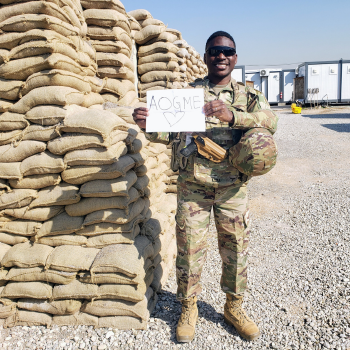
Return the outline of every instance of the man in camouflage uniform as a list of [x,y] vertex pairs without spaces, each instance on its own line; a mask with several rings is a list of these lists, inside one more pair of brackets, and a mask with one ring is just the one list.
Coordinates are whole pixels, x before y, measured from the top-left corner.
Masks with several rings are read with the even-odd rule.
[[[213,209],[218,238],[218,244],[222,262],[221,286],[227,297],[224,312],[225,321],[234,326],[240,335],[249,340],[256,339],[260,334],[258,327],[246,314],[242,307],[243,296],[247,286],[247,251],[249,240],[249,214],[247,202],[247,183],[249,177],[241,173],[229,163],[228,157],[219,163],[215,163],[197,154],[184,159],[178,151],[185,146],[187,133],[180,133],[180,143],[176,154],[180,165],[178,183],[178,204],[176,217],[177,229],[177,243],[178,253],[176,263],[178,288],[177,297],[182,303],[182,312],[177,329],[177,339],[181,342],[188,342],[194,338],[195,326],[198,316],[196,297],[201,291],[200,278],[206,256],[208,231],[211,211]],[[254,128],[265,128],[273,134],[276,130],[278,117],[271,109],[263,94],[232,79],[231,74],[237,61],[235,50],[236,45],[232,37],[227,32],[216,32],[208,39],[204,58],[208,68],[208,77],[197,79],[194,83],[190,84],[192,88],[203,88],[205,96],[206,136],[225,149],[232,147],[243,131]],[[150,141],[168,143],[172,142],[177,134],[164,132],[146,134]],[[148,114],[147,108],[138,108],[133,112],[134,120],[141,128],[145,128],[145,121]]]

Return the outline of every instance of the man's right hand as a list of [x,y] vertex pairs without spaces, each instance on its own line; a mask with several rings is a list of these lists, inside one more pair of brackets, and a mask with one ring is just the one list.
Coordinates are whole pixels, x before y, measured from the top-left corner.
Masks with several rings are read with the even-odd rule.
[[144,107],[140,107],[135,109],[132,115],[135,122],[141,129],[145,129],[146,127],[146,118],[149,116],[148,109]]

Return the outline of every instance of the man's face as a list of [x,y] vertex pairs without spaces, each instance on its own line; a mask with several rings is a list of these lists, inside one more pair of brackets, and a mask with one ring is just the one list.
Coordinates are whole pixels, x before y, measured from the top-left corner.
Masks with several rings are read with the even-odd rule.
[[[237,62],[237,54],[230,56],[226,56],[222,53],[219,54],[219,56],[211,56],[206,52],[204,56],[204,61],[208,68],[208,76],[215,78],[222,79],[228,76],[230,76]],[[235,48],[234,44],[228,37],[220,36],[215,38],[208,43],[207,49],[214,46],[226,46],[230,47]]]

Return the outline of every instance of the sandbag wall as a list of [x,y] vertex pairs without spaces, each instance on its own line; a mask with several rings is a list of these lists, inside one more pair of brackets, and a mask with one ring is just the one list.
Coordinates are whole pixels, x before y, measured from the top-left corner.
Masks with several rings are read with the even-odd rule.
[[105,102],[109,102],[116,103],[122,106],[133,106],[138,102],[135,84],[135,68],[131,57],[133,46],[131,35],[132,20],[127,16],[123,4],[118,0],[109,1],[93,0],[82,0],[81,3],[84,9],[84,16],[88,25],[87,34],[91,41],[92,45],[95,49],[98,68],[97,74],[99,78],[104,79],[103,87],[101,91],[101,95]]

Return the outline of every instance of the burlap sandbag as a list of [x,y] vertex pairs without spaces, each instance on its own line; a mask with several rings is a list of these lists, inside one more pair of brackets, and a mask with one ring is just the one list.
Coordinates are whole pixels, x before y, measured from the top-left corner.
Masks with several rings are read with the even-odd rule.
[[105,27],[120,27],[130,34],[130,25],[128,20],[126,16],[117,11],[109,9],[88,9],[84,11],[84,15],[87,25],[95,25]]
[[26,113],[26,119],[30,120],[33,123],[45,126],[46,125],[56,125],[64,119],[68,112],[67,108],[61,106],[53,105],[40,105],[33,108]]
[[[85,299],[90,300],[96,298],[98,295],[98,286],[94,284],[81,283],[77,280],[73,280],[70,284],[64,285],[55,285],[53,289],[53,300],[72,299]],[[92,249],[90,248],[84,248],[87,249]]]
[[166,71],[150,71],[150,72],[143,74],[140,78],[142,82],[146,83],[150,83],[156,81],[177,81],[181,78],[178,72]]
[[142,28],[144,28],[152,26],[158,26],[165,27],[165,24],[161,21],[157,19],[153,18],[147,18],[147,19],[139,21],[140,24]]
[[165,31],[161,33],[161,34],[154,38],[150,40],[145,44],[150,45],[156,42],[168,42],[173,43],[176,39],[177,41],[177,36],[173,34],[166,31]]
[[60,246],[55,248],[47,260],[46,264],[47,268],[62,271],[73,272],[81,270],[89,270],[96,256],[99,252],[99,249],[89,248],[85,248],[78,246],[72,246],[66,245],[64,246]]
[[125,176],[127,171],[131,169],[134,165],[134,162],[132,158],[126,155],[122,157],[116,162],[112,164],[108,165],[94,166],[75,166],[70,168],[63,171],[61,175],[63,180],[68,183],[75,184],[82,184],[89,181],[101,179],[113,179],[121,176]]
[[114,316],[110,317],[102,317],[98,318],[99,324],[98,322],[98,327],[101,328],[107,328],[111,327],[120,330],[132,330],[130,329],[139,330],[146,330],[147,328],[147,321],[143,320],[141,320],[138,318],[127,316]]
[[120,299],[129,301],[134,302],[138,302],[143,300],[146,289],[146,284],[132,285],[108,284],[103,284],[98,287],[98,297],[95,299]]
[[139,45],[142,45],[154,38],[158,36],[166,30],[166,28],[162,22],[161,21],[162,25],[156,25],[152,24],[150,25],[144,26],[142,30],[136,33],[134,37],[135,42]]
[[46,283],[40,282],[9,282],[5,287],[2,292],[0,296],[2,298],[16,299],[20,298],[43,299],[50,299],[52,295],[52,289],[51,285]]
[[178,82],[160,81],[153,81],[155,82],[147,83],[138,82],[138,87],[141,93],[149,90],[153,90],[155,88],[160,87],[170,89],[174,89],[181,88],[181,86]]
[[21,130],[12,130],[14,131],[0,132],[0,145],[5,145],[14,144],[18,142],[22,139],[23,133],[23,131]]
[[[37,239],[37,242],[41,244],[45,244],[54,247],[65,245],[80,246],[88,246],[87,244],[88,240],[86,237],[73,234],[66,234],[64,235],[50,236],[42,237]],[[100,247],[90,246],[95,248],[99,248]]]
[[[20,169],[23,176],[48,174],[57,173],[62,172],[65,168],[65,166],[62,158],[47,151],[39,154],[34,155],[23,160],[20,166]],[[25,141],[28,142],[34,142],[32,141]]]
[[177,46],[171,43],[157,42],[155,43],[150,45],[142,46],[139,48],[138,55],[140,57],[144,57],[150,55],[152,55],[158,53],[168,53],[170,52],[176,54],[179,50]]
[[97,180],[88,182],[83,184],[80,188],[79,194],[84,197],[103,197],[124,196],[128,197],[128,193],[130,189],[135,183],[137,179],[136,173],[132,171],[128,171],[125,176],[110,180]]
[[0,262],[11,247],[10,245],[6,244],[0,242]]
[[8,57],[9,51],[4,49],[0,49],[0,65],[3,64],[3,63],[8,61],[9,59]]
[[0,29],[5,32],[26,32],[30,30],[37,29],[45,29],[54,31],[64,36],[71,36],[80,34],[80,29],[66,22],[64,22],[57,18],[56,17],[43,14],[27,14],[21,15],[13,16],[7,19],[0,23]]
[[93,26],[89,26],[88,29],[88,34],[89,38],[96,40],[102,40],[121,41],[125,43],[131,51],[132,47],[132,41],[129,34],[123,29],[119,27],[107,27]]
[[79,64],[69,57],[58,53],[51,54],[47,54],[19,59],[7,62],[0,66],[0,74],[3,78],[8,79],[16,79],[25,80],[31,75],[40,71],[44,70],[57,69],[70,71],[74,73],[79,74],[83,76],[88,75],[92,76],[96,73],[96,68],[90,66],[88,67],[84,67]]
[[13,106],[14,102],[8,100],[2,99],[0,97],[0,113],[3,113],[9,111],[12,106]]
[[92,326],[97,327],[98,325],[98,317],[93,316],[86,313],[81,313],[79,312],[72,315],[66,315],[58,316],[58,315],[53,317],[53,325],[62,326],[76,326],[80,325],[87,326]]
[[83,7],[83,8],[90,9],[112,9],[118,11],[123,14],[126,14],[124,5],[118,0],[82,0],[81,3]]
[[134,219],[125,224],[118,224],[110,223],[106,222],[106,223],[102,222],[97,224],[87,225],[82,229],[76,232],[77,235],[84,235],[88,237],[100,235],[105,234],[124,233],[130,235],[133,233],[135,226],[143,220],[143,215],[137,215]]
[[2,232],[0,232],[0,242],[13,246],[14,245],[26,242],[28,241],[28,238],[26,237],[8,233]]
[[74,113],[67,115],[61,128],[62,131],[67,132],[74,132],[100,134],[104,139],[107,139],[111,132],[115,130],[120,130],[127,131],[128,127],[124,120],[120,118],[116,117],[116,115],[109,111],[91,110],[87,109],[83,111],[78,113]]
[[29,311],[33,311],[37,312],[50,314],[55,315],[71,315],[79,311],[81,307],[82,302],[78,300],[68,300],[50,301],[46,301],[31,299],[19,299],[16,306],[20,309],[24,309]]
[[138,177],[141,177],[147,174],[147,168],[144,164],[140,166],[135,168],[134,170]]
[[47,86],[43,87],[40,87],[30,91],[28,94],[23,97],[15,104],[11,107],[11,111],[17,113],[21,113],[23,114],[27,112],[32,108],[38,105],[61,105],[63,106],[73,104],[81,104],[84,99],[84,95],[79,91],[75,89],[67,87],[61,86]]
[[65,86],[73,88],[80,91],[84,93],[89,93],[92,91],[89,82],[85,80],[87,78],[80,75],[70,72],[56,69],[48,71],[42,71],[38,73],[34,73],[33,75],[29,76],[24,85],[21,91],[22,95],[25,95],[32,90],[39,87],[44,86]]
[[52,317],[49,315],[45,313],[41,313],[23,310],[18,310],[16,314],[6,319],[4,326],[6,328],[18,326],[32,327],[33,326],[43,326],[50,327],[52,323]]
[[2,98],[8,100],[16,100],[20,98],[20,91],[23,85],[23,81],[17,80],[12,80],[0,79],[0,98]]
[[95,224],[103,222],[107,222],[121,224],[125,224],[131,221],[140,214],[145,207],[146,201],[140,197],[138,200],[131,205],[129,210],[129,214],[127,215],[124,210],[118,209],[114,209],[97,211],[87,215],[84,221],[84,226]]
[[129,80],[123,80],[107,78],[104,86],[101,92],[103,93],[106,92],[114,93],[120,97],[123,97],[127,92],[131,91],[135,91],[135,85]]
[[179,67],[178,63],[174,61],[169,61],[171,62],[157,62],[138,65],[138,73],[141,75],[153,71],[179,71]]
[[144,157],[139,153],[135,153],[133,154],[129,154],[130,158],[131,156],[135,162],[135,167],[137,167],[143,165],[145,161]]
[[4,209],[19,208],[28,205],[38,196],[36,190],[26,189],[14,189],[14,190],[10,192],[4,193],[0,196],[0,209]]
[[76,274],[75,272],[68,272],[52,270],[45,269],[44,267],[40,267],[24,268],[12,267],[6,277],[8,281],[25,282],[44,282],[58,284],[68,284],[72,282],[75,278]]
[[53,248],[44,245],[26,242],[12,247],[5,255],[2,259],[1,264],[2,266],[9,267],[15,266],[20,267],[30,267],[45,266],[47,258],[53,250]]
[[30,140],[31,141],[23,141],[15,145],[12,144],[0,146],[0,162],[19,162],[37,153],[43,152],[46,148],[46,143],[42,142]]
[[98,76],[102,78],[116,78],[120,79],[129,80],[133,83],[134,83],[135,79],[134,71],[130,69],[125,66],[126,67],[116,66],[99,66],[98,71]]
[[16,235],[25,236],[34,236],[42,225],[41,223],[33,221],[17,220],[16,221],[4,222],[0,222],[0,231]]
[[3,131],[21,130],[26,128],[29,124],[28,122],[22,114],[18,114],[9,112],[6,112],[0,115],[0,130]]
[[28,220],[35,221],[45,221],[50,219],[61,213],[64,209],[64,206],[58,206],[42,207],[34,208],[30,209],[27,205],[27,207],[23,207],[18,209],[6,209],[2,212],[5,214],[18,219]]
[[139,57],[138,60],[138,64],[141,65],[149,63],[160,62],[168,62],[172,61],[177,62],[178,58],[175,53],[169,52],[167,53],[156,53],[144,56],[145,57]]
[[45,221],[38,231],[36,238],[40,238],[44,236],[63,235],[67,234],[67,235],[79,230],[83,227],[84,218],[79,216],[71,217],[65,211],[55,217],[51,220]]
[[45,187],[57,185],[61,182],[61,177],[57,174],[50,174],[46,175],[34,175],[22,178],[23,179],[17,180],[10,180],[9,183],[10,184],[12,188],[29,188],[37,190]]
[[[117,244],[133,244],[134,242],[134,238],[137,236],[139,229],[136,229],[140,226],[136,226],[134,230],[131,234],[122,233],[108,234],[104,234],[96,236],[90,237],[87,240],[86,246],[88,247],[103,248],[110,245]],[[102,282],[105,283],[120,283],[118,282]]]
[[96,63],[85,53],[66,43],[59,42],[58,40],[54,40],[49,42],[42,40],[38,40],[25,43],[12,49],[9,54],[9,60],[16,60],[34,56],[57,53],[66,56],[75,61],[80,65],[84,67],[92,67],[97,68]]
[[[16,314],[16,303],[10,301],[10,300],[9,300],[4,299],[0,300],[0,319],[2,320],[11,317],[11,316]],[[0,273],[1,275],[1,271]]]
[[140,176],[139,178],[138,176],[136,183],[132,186],[137,189],[142,196],[143,196],[145,188],[148,186],[150,180],[148,176]]
[[57,125],[47,126],[35,125],[31,125],[25,129],[22,134],[22,139],[25,140],[46,141],[46,142],[59,136],[60,136],[58,132]]
[[123,97],[119,99],[118,104],[122,106],[133,106],[135,103],[135,101],[138,102],[137,96],[138,98],[138,96],[136,91],[128,91]]
[[144,20],[148,18],[152,18],[152,16],[150,12],[144,9],[136,9],[138,10],[134,10],[127,12],[128,15],[133,17],[138,21]]
[[91,148],[83,150],[77,150],[69,152],[65,155],[64,160],[65,164],[68,166],[84,165],[91,166],[100,165],[111,164],[115,162],[122,156],[126,155],[127,151],[127,147],[122,140],[106,149],[101,147],[97,148]]
[[124,66],[130,69],[130,70],[134,70],[134,65],[130,58],[125,55],[121,53],[110,53],[106,52],[106,53],[101,52],[97,52],[96,54],[96,58],[98,66],[117,66],[122,67]]
[[51,186],[43,189],[39,191],[36,199],[30,203],[29,207],[31,208],[38,207],[42,207],[56,205],[67,205],[76,203],[80,201],[80,196],[78,193],[79,187],[63,183],[55,186]]
[[82,310],[87,313],[97,316],[103,317],[108,316],[129,316],[136,317],[141,319],[146,320],[147,316],[147,305],[148,301],[146,297],[143,300],[135,304],[131,302],[126,301],[109,299],[103,300],[97,300],[93,302],[89,302],[83,305]]
[[119,53],[123,54],[130,58],[131,55],[131,49],[122,41],[116,41],[108,40],[104,41],[96,40],[91,40],[91,43],[96,51],[97,52],[102,52]]
[[81,104],[82,107],[84,107],[88,108],[94,105],[102,105],[104,102],[104,100],[99,93],[97,93],[91,92],[91,93],[84,95],[84,98],[82,103]]

